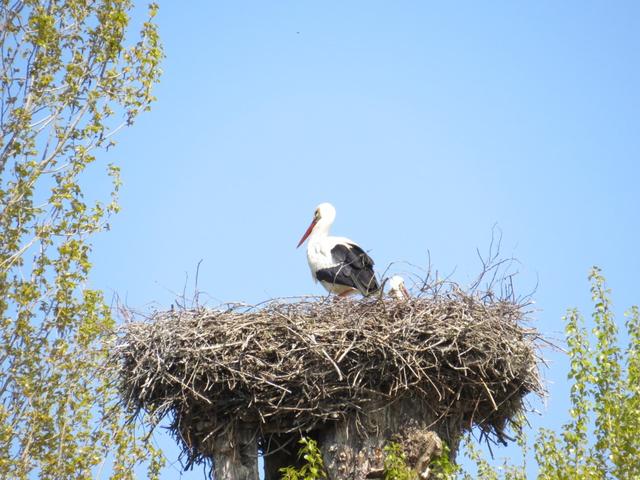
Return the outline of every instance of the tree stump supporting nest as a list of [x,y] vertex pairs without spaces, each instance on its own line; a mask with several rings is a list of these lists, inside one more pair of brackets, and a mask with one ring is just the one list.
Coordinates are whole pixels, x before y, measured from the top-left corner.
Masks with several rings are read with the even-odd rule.
[[[425,480],[429,478],[429,466],[432,460],[442,454],[442,441],[435,428],[438,423],[422,402],[410,398],[406,398],[391,404],[383,403],[365,413],[354,414],[340,421],[329,423],[306,435],[317,440],[329,479],[349,479],[358,480],[384,478],[384,447],[393,441],[401,445],[406,456],[408,466],[416,471]],[[278,443],[282,445],[289,439],[289,448],[280,450],[274,454],[265,456],[265,480],[281,480],[280,468],[298,464],[297,453],[299,434],[278,437]],[[455,454],[459,441],[459,436],[453,438],[450,433],[445,433],[450,447]],[[455,431],[463,431],[459,426]]]
[[[348,417],[345,421],[328,426],[322,430],[319,440],[327,473],[331,479],[346,479],[361,480],[377,478],[384,478],[384,448],[391,441],[397,442],[403,449],[407,458],[407,465],[418,472],[421,478],[429,479],[429,465],[433,459],[442,453],[442,442],[437,432],[433,430],[437,423],[430,412],[426,410],[422,402],[407,398],[372,410],[362,415]],[[448,439],[452,448],[457,449],[458,439],[449,435]]]
[[228,429],[221,434],[214,437],[205,447],[202,453],[213,461],[214,469],[214,479],[219,480],[259,480],[258,465],[258,450],[256,429],[246,425],[241,425]]

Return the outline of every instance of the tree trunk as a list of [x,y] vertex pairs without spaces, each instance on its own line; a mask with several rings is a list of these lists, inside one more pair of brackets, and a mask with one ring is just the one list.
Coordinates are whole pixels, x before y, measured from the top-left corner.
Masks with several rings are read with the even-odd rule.
[[256,434],[255,429],[249,427],[245,425],[238,425],[230,428],[225,432],[214,439],[211,444],[210,449],[214,464],[214,480],[259,480],[258,469],[258,455]]
[[[407,466],[417,471],[422,480],[432,479],[429,466],[433,459],[442,453],[442,440],[447,441],[452,459],[457,449],[464,426],[455,419],[436,419],[428,404],[415,398],[405,397],[391,404],[373,404],[365,412],[353,413],[341,421],[325,423],[321,428],[304,435],[317,439],[329,480],[355,480],[382,479],[384,475],[384,447],[393,441],[401,446],[406,456]],[[214,480],[259,480],[256,429],[240,423],[208,442],[207,449],[214,460]],[[299,467],[298,454],[300,434],[273,435],[264,449],[269,451],[264,458],[265,464],[265,480],[279,480],[282,475],[279,468],[290,466]]]
[[[453,455],[457,449],[462,429],[450,429],[438,421],[438,431],[435,431],[434,419],[427,404],[410,398],[405,398],[390,405],[370,409],[365,413],[350,416],[343,421],[326,425],[319,433],[319,445],[323,455],[324,465],[330,480],[364,480],[384,477],[384,447],[392,441],[399,443],[406,455],[408,466],[416,470],[422,479],[430,478],[429,463],[442,453],[442,438],[446,439]],[[454,432],[454,438],[449,436],[450,432]]]

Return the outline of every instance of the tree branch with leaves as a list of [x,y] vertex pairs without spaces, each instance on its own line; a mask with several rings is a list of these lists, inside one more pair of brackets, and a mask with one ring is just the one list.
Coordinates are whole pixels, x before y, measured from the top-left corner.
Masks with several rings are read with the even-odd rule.
[[113,382],[104,376],[105,342],[115,325],[101,291],[88,288],[92,235],[108,228],[107,219],[118,211],[119,167],[114,164],[104,165],[104,182],[112,188],[105,199],[88,190],[84,175],[91,163],[97,163],[96,152],[113,146],[113,135],[150,107],[153,87],[158,81],[163,53],[154,19],[158,5],[151,4],[134,42],[130,44],[132,1],[120,0],[84,1],[80,0],[18,1],[0,0],[0,325],[0,364],[3,372],[0,382],[0,477],[22,479],[37,471],[40,478],[94,478],[105,459],[112,454],[114,479],[131,478],[133,465],[151,455],[151,475],[158,472],[159,456],[147,442],[136,439],[134,426],[124,424]]

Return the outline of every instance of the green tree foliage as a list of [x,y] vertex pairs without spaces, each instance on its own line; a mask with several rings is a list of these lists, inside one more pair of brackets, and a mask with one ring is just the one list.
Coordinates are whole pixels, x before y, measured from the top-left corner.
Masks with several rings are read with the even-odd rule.
[[444,442],[443,442],[441,454],[432,460],[429,466],[432,477],[435,480],[448,480],[456,478],[456,476],[461,470],[459,466],[451,459],[449,446]]
[[557,479],[640,479],[640,317],[638,307],[632,307],[626,315],[625,325],[629,341],[624,349],[620,345],[616,320],[611,309],[610,294],[600,270],[595,266],[590,273],[592,299],[594,304],[592,336],[586,328],[581,314],[575,309],[569,311],[565,318],[567,339],[571,364],[569,375],[571,382],[571,421],[563,426],[559,434],[548,430],[542,430],[536,444],[536,459],[539,465],[539,478],[546,480]]
[[[418,473],[407,465],[406,455],[403,450],[401,445],[396,442],[390,442],[383,449],[385,455],[384,464],[384,480],[418,480],[421,478]],[[432,459],[429,465],[429,478],[436,480],[452,480],[456,478],[456,474],[461,471],[460,467],[451,461],[450,454],[450,447],[445,443],[442,444],[442,452],[436,457]]]
[[106,196],[83,187],[87,168],[94,162],[96,149],[112,146],[112,136],[123,126],[130,125],[139,112],[147,110],[153,99],[151,91],[158,78],[162,52],[153,18],[158,8],[152,3],[148,20],[142,25],[136,43],[127,46],[131,0],[0,0],[0,366],[0,478],[20,479],[37,477],[45,479],[96,478],[103,462],[108,458],[113,479],[132,478],[132,466],[142,458],[151,458],[152,470],[158,471],[158,455],[136,437],[133,426],[125,425],[113,386],[104,373],[105,353],[104,342],[115,325],[101,293],[88,287],[92,235],[106,229],[108,216],[117,212],[118,166],[103,167]]
[[298,454],[299,458],[305,460],[301,467],[297,469],[292,466],[281,468],[280,471],[283,475],[281,480],[318,480],[328,478],[324,470],[324,466],[321,453],[315,440],[304,437],[298,442],[302,445]]
[[418,473],[408,467],[406,460],[406,456],[402,449],[401,445],[395,442],[390,442],[383,449],[385,455],[384,462],[384,480],[418,480]]

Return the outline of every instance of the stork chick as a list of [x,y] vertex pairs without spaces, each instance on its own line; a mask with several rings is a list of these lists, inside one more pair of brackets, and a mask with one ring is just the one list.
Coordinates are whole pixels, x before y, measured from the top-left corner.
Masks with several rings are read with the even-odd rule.
[[389,283],[390,286],[389,295],[398,300],[405,300],[410,298],[410,295],[405,285],[403,277],[396,275],[390,278]]

